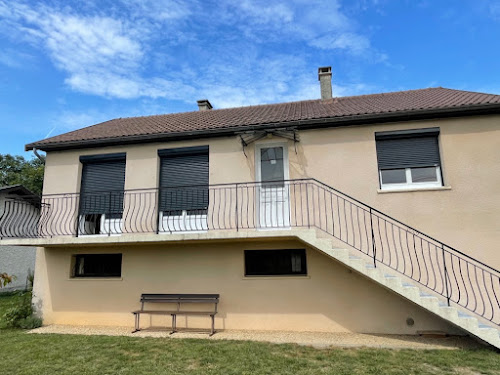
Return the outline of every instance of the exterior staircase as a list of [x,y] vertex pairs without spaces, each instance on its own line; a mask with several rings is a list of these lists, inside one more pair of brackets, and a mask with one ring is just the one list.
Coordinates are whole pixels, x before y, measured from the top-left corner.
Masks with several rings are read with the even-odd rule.
[[447,301],[443,298],[427,291],[425,287],[420,286],[416,283],[409,282],[404,276],[397,275],[389,269],[380,266],[376,267],[372,260],[357,255],[353,255],[354,251],[344,248],[340,248],[336,247],[337,241],[326,238],[322,238],[322,234],[315,231],[308,231],[298,235],[299,239],[313,247],[329,257],[339,262],[347,267],[379,284],[419,306],[449,322],[467,332],[478,339],[500,350],[500,329],[492,323],[488,324],[481,319],[466,312],[460,306],[448,305]]

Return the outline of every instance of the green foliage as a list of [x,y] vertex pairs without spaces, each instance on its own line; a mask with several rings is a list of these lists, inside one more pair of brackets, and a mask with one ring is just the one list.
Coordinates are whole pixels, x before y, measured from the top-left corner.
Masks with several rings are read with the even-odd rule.
[[28,290],[32,290],[33,289],[34,281],[34,271],[33,271],[30,269],[28,269],[27,281],[28,285]]
[[38,328],[42,326],[42,319],[36,316],[32,315],[31,316],[18,320],[18,327],[24,329],[33,329]]
[[30,298],[32,293],[27,292],[23,293],[22,297],[16,305],[8,309],[4,315],[3,320],[7,327],[19,327],[19,322],[27,317],[32,315],[33,312]]
[[21,294],[21,297],[18,301],[14,306],[7,309],[2,319],[4,324],[7,328],[21,328],[30,329],[40,327],[42,324],[42,320],[33,315],[33,309],[31,299],[33,294],[29,291]]
[[5,186],[21,184],[31,191],[36,194],[41,194],[43,183],[44,167],[45,163],[35,157],[30,160],[27,160],[22,156],[6,154],[0,154],[0,186]]

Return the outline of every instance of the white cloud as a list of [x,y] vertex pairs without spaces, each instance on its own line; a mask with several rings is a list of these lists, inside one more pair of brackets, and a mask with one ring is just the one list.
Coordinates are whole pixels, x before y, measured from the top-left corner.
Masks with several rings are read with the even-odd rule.
[[371,49],[370,43],[367,37],[357,32],[355,22],[347,17],[342,10],[340,1],[336,0],[327,1],[315,0],[298,0],[274,3],[269,1],[259,0],[245,0],[237,2],[231,2],[232,6],[237,9],[235,13],[245,34],[251,34],[260,35],[264,38],[283,38],[284,36],[290,40],[299,40],[319,49],[340,49],[358,55]]
[[[75,90],[100,95],[108,95],[126,98],[129,94],[125,91],[119,91],[130,89],[130,80],[122,77],[139,68],[143,53],[141,43],[126,33],[129,26],[124,22],[107,17],[97,16],[77,16],[41,6],[36,10],[21,4],[13,5],[8,13],[0,2],[0,13],[12,22],[18,21],[20,27],[29,37],[29,41],[38,45],[42,42],[56,66],[68,73],[67,83]],[[109,88],[102,87],[109,83]]]
[[[187,3],[182,1],[170,0],[122,0],[121,2],[132,11],[135,17],[147,17],[159,21],[182,19],[187,17],[192,13]],[[194,0],[190,3],[194,6]]]
[[294,12],[285,2],[281,3],[272,4],[268,1],[243,0],[235,3],[235,6],[239,7],[246,15],[253,18],[253,22],[260,24],[273,23],[273,24],[286,23],[293,21],[294,17]]
[[[339,0],[322,1],[318,0],[253,0],[210,2],[175,0],[121,0],[117,2],[87,2],[76,9],[56,0],[36,6],[22,1],[11,3],[0,0],[0,33],[11,29],[10,37],[17,42],[22,41],[47,53],[56,67],[66,74],[64,83],[74,91],[109,98],[132,99],[143,97],[184,101],[194,103],[196,99],[207,97],[218,107],[222,107],[314,98],[320,95],[315,74],[315,67],[311,68],[308,57],[321,51],[344,51],[356,56],[373,56],[373,49],[368,38],[358,31],[356,23],[344,14]],[[270,43],[298,43],[308,49],[306,54],[277,52]],[[0,51],[0,63],[13,65],[13,60]],[[380,54],[379,62],[387,58]]]
[[[64,131],[73,130],[80,128],[83,126],[87,126],[106,121],[117,116],[113,115],[115,114],[107,113],[91,109],[87,109],[84,111],[64,111],[56,115],[53,121],[55,129],[60,129]],[[123,117],[123,114],[119,115]]]
[[329,50],[340,49],[344,50],[348,50],[355,54],[360,54],[369,49],[370,48],[370,44],[369,40],[365,37],[357,34],[351,33],[345,33],[335,34],[331,34],[325,35],[311,41],[311,45],[321,49]]

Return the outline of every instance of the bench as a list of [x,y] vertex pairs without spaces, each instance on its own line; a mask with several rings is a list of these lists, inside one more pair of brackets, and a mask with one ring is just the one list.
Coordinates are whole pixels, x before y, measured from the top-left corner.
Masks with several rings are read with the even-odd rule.
[[[132,333],[140,331],[140,314],[159,315],[172,315],[172,330],[170,334],[177,332],[176,323],[177,319],[177,315],[208,315],[211,319],[211,328],[210,337],[215,333],[214,320],[217,313],[217,307],[219,300],[219,294],[142,294],[140,300],[142,309],[131,312],[135,317],[135,329]],[[213,309],[208,311],[187,310],[183,308],[185,304],[208,304],[213,305]],[[145,304],[151,304],[153,303],[159,303],[173,305],[169,310],[145,310]]]

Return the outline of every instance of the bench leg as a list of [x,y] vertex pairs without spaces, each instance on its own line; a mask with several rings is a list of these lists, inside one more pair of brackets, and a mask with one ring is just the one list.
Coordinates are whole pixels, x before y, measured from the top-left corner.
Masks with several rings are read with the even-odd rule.
[[135,330],[131,333],[134,333],[138,331],[140,331],[139,325],[140,313],[133,314],[135,315]]
[[169,333],[172,334],[176,332],[176,314],[172,314],[172,331]]
[[215,316],[213,315],[211,315],[211,332],[209,336],[209,337],[213,335],[214,335],[215,331],[214,324],[214,320]]

